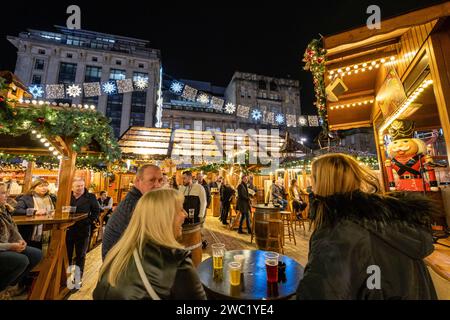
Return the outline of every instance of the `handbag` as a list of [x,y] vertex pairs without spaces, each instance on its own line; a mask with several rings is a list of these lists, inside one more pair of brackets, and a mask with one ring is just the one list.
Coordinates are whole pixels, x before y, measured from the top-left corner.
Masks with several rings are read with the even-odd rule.
[[138,272],[147,292],[152,299],[155,300],[162,300],[154,290],[145,274],[139,255],[136,249],[134,249],[133,254],[134,259]]

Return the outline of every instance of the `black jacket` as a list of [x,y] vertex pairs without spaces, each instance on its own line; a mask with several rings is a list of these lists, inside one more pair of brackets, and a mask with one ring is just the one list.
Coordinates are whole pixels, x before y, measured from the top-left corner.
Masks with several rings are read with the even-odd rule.
[[[178,249],[171,249],[159,246],[148,242],[145,247],[141,260],[144,271],[151,285],[161,299],[186,300],[205,300],[206,296],[203,287],[190,257],[189,256],[189,251]],[[146,300],[151,299],[146,290],[138,272],[133,257],[129,263],[115,287],[111,287],[107,281],[108,270],[100,279],[93,293],[94,300]]]
[[142,196],[142,193],[137,189],[134,186],[127,194],[124,200],[121,201],[110,217],[106,226],[102,241],[102,258],[104,259],[109,250],[115,245],[122,235],[124,231],[127,227],[129,223],[134,209],[137,203]]
[[[311,206],[324,205],[323,225],[311,235],[308,262],[305,269],[304,278],[300,281],[297,291],[297,299],[437,299],[435,290],[427,268],[422,260],[434,251],[430,225],[430,217],[434,210],[433,204],[426,198],[409,193],[400,193],[384,196],[355,192],[351,194],[342,194],[320,199],[314,202]],[[373,283],[373,271],[368,271],[368,266],[378,266],[380,271],[381,288],[369,289],[367,283]]]
[[222,203],[226,203],[230,202],[235,192],[235,190],[229,186],[224,185],[224,186],[221,187],[221,201]]
[[[26,194],[21,196],[17,199],[17,202],[13,215],[26,215],[26,209],[29,208],[34,208],[34,203],[33,196],[30,194]],[[56,196],[52,194],[49,194],[50,197],[52,201],[54,208],[56,205]]]
[[245,183],[241,183],[238,187],[238,197],[237,201],[236,210],[241,211],[239,212],[245,213],[250,211],[250,199],[249,197],[247,185]]
[[91,193],[90,194],[86,188],[81,198],[75,199],[72,192],[70,205],[76,207],[76,213],[88,213],[88,218],[77,222],[69,228],[71,230],[76,229],[79,231],[89,231],[91,225],[98,217],[100,212],[100,208],[97,200],[94,194]]

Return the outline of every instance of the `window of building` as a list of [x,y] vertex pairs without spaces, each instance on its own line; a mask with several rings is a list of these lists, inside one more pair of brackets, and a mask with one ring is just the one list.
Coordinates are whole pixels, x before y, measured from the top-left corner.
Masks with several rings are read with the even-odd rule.
[[111,69],[110,72],[110,80],[124,80],[126,77],[126,72],[125,70],[115,69]]
[[273,81],[271,81],[270,84],[270,90],[273,91],[278,91],[278,87],[276,83]]
[[170,122],[168,121],[163,121],[162,124],[162,128],[169,128],[170,126]]
[[185,124],[184,127],[184,129],[189,130],[191,129],[191,124]]
[[265,90],[267,89],[267,85],[266,81],[262,80],[259,80],[258,84],[258,88],[261,90]]
[[179,129],[181,126],[180,122],[176,121],[175,120],[173,128],[175,129]]
[[139,63],[138,67],[141,68],[145,68],[144,64],[143,63]]
[[35,62],[34,69],[37,70],[43,70],[44,68],[44,60],[42,59],[36,59]]
[[116,65],[122,65],[122,61],[120,60],[116,60]]
[[38,54],[45,55],[46,53],[47,52],[43,49],[38,49]]
[[74,82],[76,76],[77,64],[71,63],[61,62],[60,65],[58,80],[58,83],[70,84]]
[[71,53],[67,53],[66,56],[68,58],[73,58],[73,54]]
[[98,57],[92,57],[92,61],[95,62],[99,61],[98,60]]
[[42,76],[40,75],[33,75],[32,78],[32,84],[41,84],[42,82]]
[[116,137],[120,137],[120,129],[122,112],[123,98],[123,94],[118,94],[114,95],[108,96],[106,108],[106,115],[109,119],[110,117],[111,122],[110,124]]
[[102,69],[101,67],[93,66],[86,66],[85,75],[85,82],[100,82],[101,80],[102,73]]

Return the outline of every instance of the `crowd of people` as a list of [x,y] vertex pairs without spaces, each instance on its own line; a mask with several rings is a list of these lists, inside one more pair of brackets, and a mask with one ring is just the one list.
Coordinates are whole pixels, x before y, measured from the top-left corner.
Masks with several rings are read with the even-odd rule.
[[[376,177],[350,157],[338,153],[318,157],[312,164],[312,188],[308,193],[300,189],[294,179],[287,193],[280,181],[274,181],[270,191],[273,202],[284,209],[290,204],[298,214],[305,209],[304,194],[310,197],[310,215],[313,227],[308,262],[297,290],[297,299],[436,299],[436,293],[423,259],[433,251],[430,221],[434,206],[427,198],[410,194],[386,194],[381,191]],[[206,295],[189,252],[179,243],[184,223],[203,224],[211,196],[211,190],[219,191],[221,203],[221,223],[227,224],[231,201],[237,195],[236,208],[241,214],[238,232],[243,233],[243,222],[246,222],[248,234],[252,233],[250,220],[251,198],[257,191],[250,177],[244,174],[236,192],[223,176],[207,184],[201,173],[194,177],[191,171],[183,171],[182,184],[178,185],[176,179],[166,177],[157,165],[144,165],[138,169],[133,186],[113,211],[111,198],[103,191],[98,199],[86,189],[82,179],[73,180],[71,205],[76,207],[78,212],[89,212],[88,219],[76,223],[67,233],[68,256],[71,261],[75,250],[74,263],[83,270],[90,228],[101,210],[112,211],[105,227],[102,244],[102,264],[93,299],[206,299]],[[39,229],[19,230],[10,215],[26,213],[26,209],[51,210],[55,205],[55,198],[47,192],[45,181],[36,181],[29,193],[17,199],[15,209],[6,202],[6,188],[0,184],[0,291],[13,292],[41,258],[41,250],[28,244],[38,240]],[[374,265],[383,270],[380,288],[367,288],[367,268]]]

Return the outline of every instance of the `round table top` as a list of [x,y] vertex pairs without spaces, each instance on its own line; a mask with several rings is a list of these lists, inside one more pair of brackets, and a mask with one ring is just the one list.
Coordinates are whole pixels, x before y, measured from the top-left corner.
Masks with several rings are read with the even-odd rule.
[[[222,271],[214,271],[213,266],[212,257],[205,260],[198,266],[198,273],[201,281],[206,291],[216,298],[221,299],[262,300],[286,299],[294,295],[299,282],[302,278],[304,269],[301,265],[291,258],[280,254],[280,261],[283,261],[286,265],[285,277],[281,277],[279,272],[279,282],[274,284],[267,283],[267,279],[264,255],[266,251],[258,250],[234,250],[225,252]],[[241,276],[241,284],[238,286],[231,286],[229,279],[228,263],[233,261],[233,256],[241,253],[245,258],[244,267]]]
[[268,204],[267,206],[264,204],[255,204],[257,205],[252,205],[253,208],[267,210],[274,211],[278,211],[282,209],[281,206],[276,207],[271,204]]

